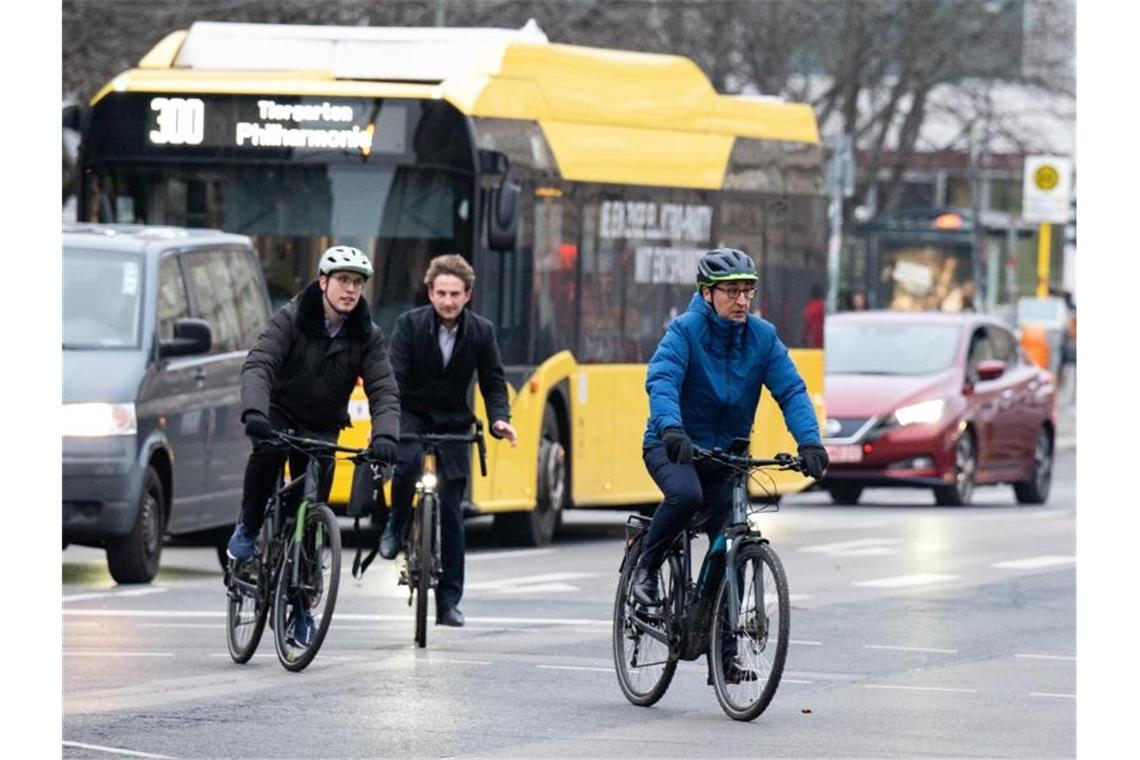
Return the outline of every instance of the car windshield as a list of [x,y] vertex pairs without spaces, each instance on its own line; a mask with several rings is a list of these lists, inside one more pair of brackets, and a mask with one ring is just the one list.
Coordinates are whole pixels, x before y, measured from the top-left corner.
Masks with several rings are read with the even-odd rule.
[[138,347],[140,338],[142,275],[142,258],[135,254],[105,251],[82,250],[64,247],[63,256],[63,345],[65,349],[79,348],[116,349]]
[[954,325],[904,323],[842,322],[827,321],[825,328],[825,358],[827,374],[923,375],[937,373],[950,367],[953,363],[961,329]]

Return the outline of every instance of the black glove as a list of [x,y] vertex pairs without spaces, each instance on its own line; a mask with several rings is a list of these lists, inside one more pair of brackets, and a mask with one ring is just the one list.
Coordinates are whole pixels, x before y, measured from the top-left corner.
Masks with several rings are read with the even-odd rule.
[[244,417],[245,431],[246,435],[255,440],[265,440],[273,437],[274,430],[270,421],[265,415],[257,411],[248,411]]
[[672,462],[680,464],[691,464],[693,460],[693,449],[691,440],[682,427],[669,427],[662,432],[662,438],[668,458]]
[[370,447],[370,452],[381,464],[389,464],[395,461],[397,446],[396,442],[392,437],[385,435],[378,435],[371,440]]
[[829,458],[825,448],[818,444],[805,444],[798,447],[798,451],[800,456],[804,462],[806,474],[817,480],[821,478],[829,465]]

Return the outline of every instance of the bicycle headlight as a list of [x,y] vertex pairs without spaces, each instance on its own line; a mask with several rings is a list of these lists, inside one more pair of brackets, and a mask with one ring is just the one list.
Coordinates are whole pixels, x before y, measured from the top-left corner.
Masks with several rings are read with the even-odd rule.
[[63,437],[103,437],[135,434],[138,431],[134,403],[119,404],[105,403],[74,403],[63,405]]
[[945,399],[936,399],[902,407],[895,411],[894,418],[897,423],[904,426],[913,424],[934,423],[941,419],[945,406]]
[[421,485],[426,489],[435,489],[437,485],[437,477],[435,473],[428,472],[423,474],[421,480]]

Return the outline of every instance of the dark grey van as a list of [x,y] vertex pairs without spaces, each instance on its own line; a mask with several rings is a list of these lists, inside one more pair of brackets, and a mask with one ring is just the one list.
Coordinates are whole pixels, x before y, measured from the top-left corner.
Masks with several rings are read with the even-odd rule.
[[247,237],[208,230],[130,225],[66,224],[63,233],[63,448],[62,471],[63,542],[105,547],[110,574],[120,583],[149,582],[158,570],[164,535],[205,531],[233,524],[238,514],[244,467],[249,449],[239,418],[240,369],[248,350],[269,321],[269,298],[256,252]]

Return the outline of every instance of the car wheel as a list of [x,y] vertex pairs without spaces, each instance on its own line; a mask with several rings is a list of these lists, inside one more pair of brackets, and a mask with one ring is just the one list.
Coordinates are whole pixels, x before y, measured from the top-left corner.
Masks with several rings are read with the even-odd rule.
[[163,525],[163,489],[156,471],[149,465],[144,475],[142,492],[135,522],[131,530],[126,536],[109,539],[106,544],[107,563],[111,575],[117,583],[149,583],[157,573],[162,549]]
[[567,453],[563,445],[557,416],[552,405],[547,404],[544,414],[538,452],[536,494],[536,507],[528,512],[504,513],[495,516],[495,528],[508,543],[530,546],[542,546],[550,543],[562,520],[562,510],[566,502],[568,468]]
[[863,487],[858,485],[833,485],[826,488],[834,504],[842,505],[855,505],[859,500],[863,491]]
[[945,506],[965,506],[969,504],[972,498],[976,477],[977,457],[975,441],[972,433],[968,430],[958,438],[955,448],[955,459],[954,468],[955,482],[946,486],[936,487],[934,491],[936,503]]
[[1033,474],[1031,480],[1013,483],[1017,502],[1023,504],[1042,504],[1047,500],[1051,486],[1051,478],[1053,466],[1053,441],[1047,429],[1043,428],[1039,431],[1035,445],[1033,465]]

